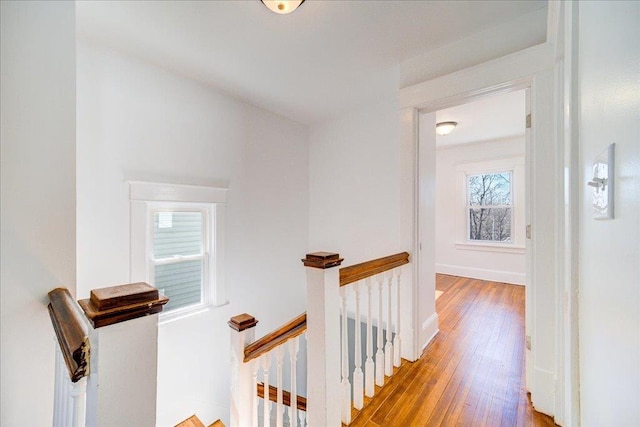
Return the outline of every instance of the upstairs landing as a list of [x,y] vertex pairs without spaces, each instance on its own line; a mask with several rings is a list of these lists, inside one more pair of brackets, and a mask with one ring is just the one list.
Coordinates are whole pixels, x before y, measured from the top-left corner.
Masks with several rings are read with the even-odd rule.
[[398,371],[373,398],[366,401],[364,409],[358,413],[353,412],[351,426],[383,427],[434,426],[555,426],[552,418],[537,412],[533,409],[525,387],[524,352],[524,287],[437,274],[436,289],[444,292],[436,302],[440,325],[440,331],[417,362],[411,363],[404,361]]

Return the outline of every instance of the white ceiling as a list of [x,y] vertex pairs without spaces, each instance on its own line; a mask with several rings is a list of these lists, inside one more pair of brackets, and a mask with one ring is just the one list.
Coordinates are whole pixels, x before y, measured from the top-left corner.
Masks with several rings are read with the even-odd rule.
[[[395,95],[398,89],[398,69],[401,62],[546,7],[547,0],[479,1],[407,1],[400,0],[342,1],[307,0],[294,14],[276,16],[257,0],[178,1],[77,1],[77,30],[80,37],[104,44],[186,76],[199,80],[254,104],[304,123],[312,123],[343,113],[359,106]],[[539,31],[547,26],[538,23],[523,27],[522,31]],[[537,34],[536,38],[544,40],[546,34]]]
[[436,148],[444,148],[461,144],[474,143],[525,135],[525,90],[517,91],[488,97],[477,101],[437,111],[436,116],[436,122],[453,121],[458,123],[457,127],[447,136],[436,135]]

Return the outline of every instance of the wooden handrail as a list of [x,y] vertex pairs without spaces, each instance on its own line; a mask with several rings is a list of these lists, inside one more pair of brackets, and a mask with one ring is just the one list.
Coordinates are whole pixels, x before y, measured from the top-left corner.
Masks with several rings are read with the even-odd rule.
[[[245,348],[244,355],[244,363],[257,358],[282,344],[290,339],[303,333],[306,329],[306,313],[304,313],[274,331],[250,344]],[[409,254],[405,252],[400,253],[377,259],[346,267],[340,269],[340,287],[403,265],[409,263]]]
[[293,338],[300,335],[305,332],[307,327],[306,320],[306,312],[305,312],[279,328],[247,346],[244,351],[244,362],[247,362],[264,354]]
[[[297,409],[306,412],[307,404],[307,398],[298,395],[296,399]],[[269,400],[273,402],[277,402],[277,388],[273,386],[269,386]],[[286,406],[291,406],[291,396],[290,392],[283,390],[283,404]],[[258,383],[257,393],[258,397],[264,398],[264,383]]]
[[52,322],[54,330],[72,382],[76,382],[88,374],[89,361],[90,355],[90,348],[88,336],[88,326],[82,315],[79,307],[66,288],[56,288],[48,293],[49,299],[48,309]]
[[340,286],[344,286],[375,275],[409,263],[409,253],[405,252],[400,253],[380,258],[354,265],[341,268],[339,272],[340,278]]

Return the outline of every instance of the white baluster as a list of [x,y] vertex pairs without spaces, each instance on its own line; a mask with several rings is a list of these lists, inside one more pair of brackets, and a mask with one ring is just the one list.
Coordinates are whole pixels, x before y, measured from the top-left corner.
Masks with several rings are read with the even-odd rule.
[[71,394],[73,411],[72,412],[73,416],[72,421],[72,427],[84,427],[86,423],[86,387],[87,381],[85,376],[72,385]]
[[347,317],[347,311],[346,307],[347,303],[347,290],[345,286],[340,289],[342,310],[341,314],[342,318],[342,343],[341,347],[342,361],[342,386],[341,419],[344,424],[349,424],[351,421],[351,387],[348,376],[349,372],[348,365],[349,361],[348,356],[348,340]]
[[371,279],[367,278],[365,281],[368,296],[367,303],[367,320],[366,343],[366,355],[367,357],[365,363],[365,394],[369,397],[373,397],[375,393],[374,372],[375,366],[373,360],[373,348],[372,325],[372,288]]
[[384,360],[385,358],[383,350],[383,291],[382,293],[384,274],[377,275],[378,287],[378,311],[377,334],[377,348],[375,364],[375,380],[377,386],[384,386],[384,367],[385,365]]
[[73,400],[71,397],[72,384],[70,379],[67,378],[67,394],[66,398],[64,402],[64,417],[67,425],[71,425],[73,418]]
[[298,423],[297,412],[297,380],[296,376],[297,372],[297,356],[299,349],[299,341],[298,337],[295,337],[289,341],[289,350],[291,366],[291,374],[290,397],[291,395],[290,401],[289,422],[291,427],[296,427]]
[[393,376],[393,361],[394,353],[393,355],[392,332],[392,286],[393,276],[390,272],[387,277],[388,281],[387,304],[387,326],[385,334],[386,339],[385,352],[385,375],[389,377]]
[[355,337],[354,344],[355,366],[353,376],[353,397],[354,407],[359,410],[363,408],[364,402],[364,376],[361,368],[362,360],[362,340],[361,329],[360,306],[360,282],[356,282],[354,285],[356,309],[355,314]]
[[55,357],[56,361],[55,372],[55,383],[54,404],[53,427],[63,427],[67,421],[63,419],[62,408],[62,402],[66,394],[66,389],[63,374],[66,371],[62,354],[56,340],[56,353]]
[[402,267],[395,269],[396,281],[396,323],[396,333],[394,337],[393,345],[394,351],[394,366],[400,367],[401,363],[401,340],[400,336],[401,328],[400,298],[401,279]]
[[263,382],[264,387],[263,408],[263,423],[264,427],[270,427],[270,417],[271,403],[269,397],[269,373],[271,362],[271,358],[270,353],[267,353],[262,356]]
[[257,394],[257,390],[258,386],[257,382],[258,372],[260,366],[258,360],[253,359],[250,363],[251,363],[251,370],[253,390],[252,394],[253,398],[252,407],[251,427],[258,427],[258,412],[259,400]]
[[281,345],[274,350],[276,358],[277,366],[277,391],[276,414],[276,427],[283,427],[284,421],[283,391],[283,369],[282,364],[284,353],[284,347],[285,346]]

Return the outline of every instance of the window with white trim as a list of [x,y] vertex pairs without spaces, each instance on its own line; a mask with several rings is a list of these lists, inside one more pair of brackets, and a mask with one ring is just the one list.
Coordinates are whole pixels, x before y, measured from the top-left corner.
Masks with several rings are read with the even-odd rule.
[[167,320],[199,312],[208,307],[226,303],[223,271],[224,219],[224,210],[226,199],[226,189],[192,186],[135,182],[130,182],[131,222],[131,282],[144,281],[158,288],[169,300],[161,315],[161,319]]
[[[459,207],[455,214],[455,222],[458,234],[454,245],[456,249],[476,251],[511,253],[525,253],[525,172],[524,157],[503,157],[456,164],[456,174],[459,179],[456,194],[456,203]],[[503,188],[495,190],[492,197],[488,195],[480,200],[480,194],[470,195],[474,189],[482,193],[485,186],[490,184],[492,180],[487,179],[483,182],[472,182],[474,188],[470,192],[470,178],[477,177],[499,175],[508,173],[509,186],[507,198],[506,184]],[[482,215],[482,226],[480,230],[472,229],[474,217],[477,222],[483,209],[486,209]],[[507,239],[506,223],[506,219],[510,220]],[[503,209],[498,211],[492,211],[490,216],[487,209]],[[503,227],[501,234],[500,229],[501,223]],[[505,219],[499,218],[505,214]],[[491,223],[495,219],[497,223]]]
[[475,174],[466,176],[467,220],[467,241],[483,241],[507,243],[512,243],[511,231],[513,222],[512,195],[511,185],[512,181],[512,170],[487,173]]

